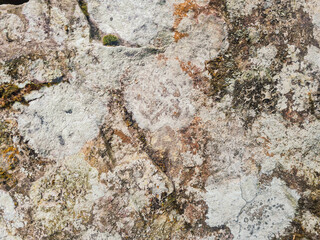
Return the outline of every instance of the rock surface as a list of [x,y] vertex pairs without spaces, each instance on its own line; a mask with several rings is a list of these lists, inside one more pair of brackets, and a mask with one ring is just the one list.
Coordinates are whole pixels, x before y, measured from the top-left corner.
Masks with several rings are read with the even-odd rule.
[[[105,239],[216,239],[221,240],[320,239],[320,26],[320,1],[300,0],[135,0],[110,1],[106,0],[30,0],[26,1],[0,1],[0,240],[67,239],[100,240]],[[103,46],[102,37],[109,34],[114,35],[118,41],[114,46]]]

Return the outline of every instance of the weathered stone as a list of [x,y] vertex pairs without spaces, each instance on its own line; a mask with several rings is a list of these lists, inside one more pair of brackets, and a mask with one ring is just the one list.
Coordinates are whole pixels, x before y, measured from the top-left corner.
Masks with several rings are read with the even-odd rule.
[[0,239],[85,239],[214,239],[218,240],[319,239],[320,233],[320,160],[320,95],[319,91],[320,61],[320,4],[315,0],[266,0],[140,0],[132,1],[64,0],[30,0],[26,1],[3,1],[0,5]]

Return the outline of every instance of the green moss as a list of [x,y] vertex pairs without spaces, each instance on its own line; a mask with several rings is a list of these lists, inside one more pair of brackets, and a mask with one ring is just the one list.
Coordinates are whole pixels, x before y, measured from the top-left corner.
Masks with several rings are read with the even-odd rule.
[[78,1],[78,2],[81,9],[84,15],[87,17],[89,16],[87,5],[87,3],[85,1],[81,0]]
[[103,44],[103,45],[108,46],[115,46],[119,45],[119,38],[117,36],[110,34],[106,35],[105,35],[102,40]]
[[26,84],[24,88],[20,88],[16,85],[11,83],[8,83],[0,84],[0,109],[3,108],[8,108],[12,106],[15,102],[20,102],[23,104],[27,104],[27,103],[24,98],[24,96],[34,90],[38,90],[43,87],[49,87],[57,84],[61,82],[56,82],[52,83],[40,83],[38,84],[34,83]]
[[5,108],[10,106],[16,101],[22,101],[19,87],[16,85],[8,83],[6,83],[0,85],[0,108]]

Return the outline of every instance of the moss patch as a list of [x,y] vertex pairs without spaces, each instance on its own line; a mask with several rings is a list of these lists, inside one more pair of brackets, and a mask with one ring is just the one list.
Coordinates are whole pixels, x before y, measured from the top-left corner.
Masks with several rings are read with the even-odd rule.
[[24,96],[34,90],[38,90],[43,87],[45,86],[47,87],[58,84],[60,82],[56,82],[52,83],[34,83],[26,84],[26,86],[22,88],[20,88],[16,85],[11,83],[8,83],[0,84],[0,109],[3,108],[8,108],[12,106],[15,102],[19,102],[23,104],[27,104],[26,100],[25,100]]
[[102,40],[103,44],[103,45],[108,46],[115,46],[119,45],[119,38],[117,36],[110,34],[106,35],[105,35]]

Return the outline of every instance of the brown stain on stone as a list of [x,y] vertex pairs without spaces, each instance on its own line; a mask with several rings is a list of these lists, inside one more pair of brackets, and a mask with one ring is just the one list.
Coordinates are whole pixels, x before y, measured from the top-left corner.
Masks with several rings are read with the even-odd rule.
[[122,141],[122,142],[127,143],[131,143],[131,139],[120,130],[115,129],[114,132],[114,134],[120,137]]

